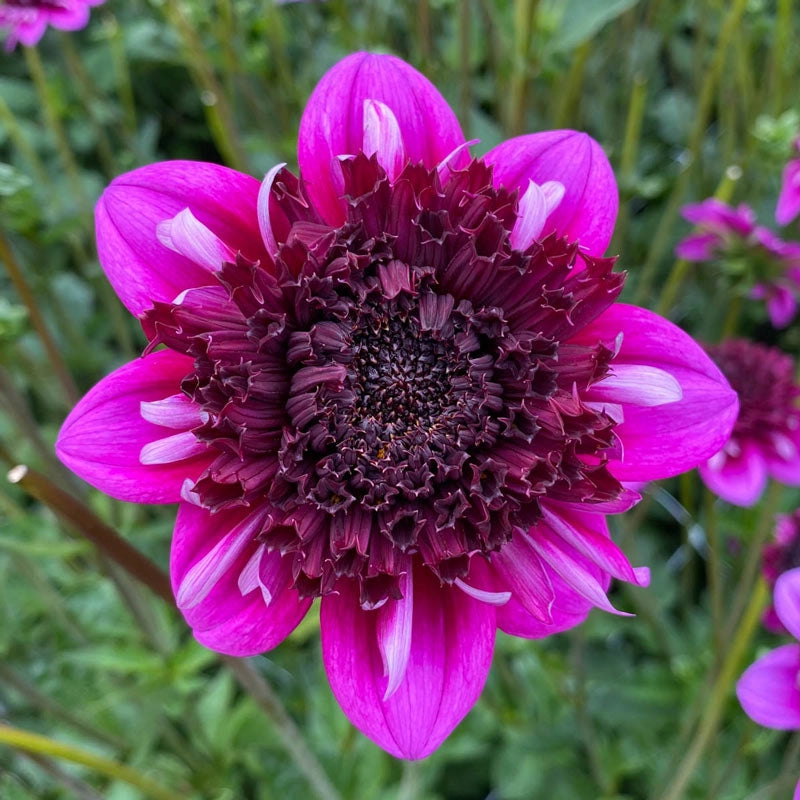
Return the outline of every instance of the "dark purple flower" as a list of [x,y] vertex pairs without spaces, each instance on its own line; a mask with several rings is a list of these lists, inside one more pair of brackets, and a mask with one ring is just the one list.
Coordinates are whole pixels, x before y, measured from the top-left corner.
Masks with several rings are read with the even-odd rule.
[[739,413],[731,436],[720,451],[699,468],[702,479],[711,490],[727,501],[739,506],[750,506],[756,503],[763,493],[768,476],[788,485],[800,485],[800,411],[797,404],[800,388],[795,381],[795,366],[792,358],[777,349],[743,339],[731,339],[706,349],[739,395]]

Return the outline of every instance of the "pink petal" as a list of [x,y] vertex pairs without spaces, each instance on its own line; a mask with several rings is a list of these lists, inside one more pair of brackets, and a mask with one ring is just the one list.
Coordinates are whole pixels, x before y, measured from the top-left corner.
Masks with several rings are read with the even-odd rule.
[[405,62],[392,56],[359,52],[346,57],[325,74],[310,97],[300,123],[298,151],[298,161],[312,201],[327,223],[338,226],[344,219],[344,211],[338,197],[332,172],[332,161],[336,156],[360,152],[364,145],[364,101],[374,100],[384,104],[390,109],[398,123],[407,157],[414,162],[421,162],[431,169],[465,140],[453,111],[435,87],[422,75]]
[[720,371],[698,344],[676,326],[648,310],[623,304],[615,304],[570,340],[586,344],[614,341],[623,332],[621,346],[612,366],[630,364],[659,368],[677,380],[683,395],[681,400],[654,408],[623,403],[624,421],[615,429],[624,447],[624,460],[612,464],[613,473],[623,481],[647,481],[673,476],[703,463],[721,448],[729,436],[738,414],[738,398]]
[[800,160],[792,160],[784,167],[782,178],[782,185],[776,208],[775,217],[779,225],[788,225],[800,212]]
[[519,201],[518,216],[510,235],[511,246],[519,250],[526,250],[540,235],[545,226],[548,217],[560,203],[563,198],[565,191],[563,184],[553,181],[540,186],[530,179],[528,186]]
[[205,268],[187,258],[164,247],[157,237],[157,224],[174,217],[188,207],[195,218],[235,252],[240,251],[250,259],[261,259],[270,266],[271,262],[264,248],[258,228],[256,206],[259,184],[255,179],[224,167],[201,162],[171,161],[142,167],[116,178],[103,193],[96,207],[96,223],[98,255],[109,280],[122,301],[133,314],[138,315],[150,308],[155,300],[169,302],[184,289],[208,284],[208,274]]
[[797,314],[798,303],[793,293],[782,286],[774,286],[768,294],[766,303],[769,316],[773,326],[777,328],[783,328],[787,327]]
[[201,456],[207,452],[207,445],[199,441],[191,431],[186,431],[171,435],[146,444],[141,448],[139,461],[145,465],[163,465]]
[[744,507],[751,507],[759,500],[764,491],[767,481],[767,467],[762,453],[756,445],[748,440],[738,441],[735,454],[731,453],[731,445],[708,461],[698,466],[700,475],[707,487],[714,493],[731,504]]
[[611,239],[618,209],[618,193],[612,169],[600,145],[588,135],[570,130],[557,130],[520,136],[502,143],[487,153],[486,162],[494,165],[494,184],[526,191],[529,179],[540,185],[556,180],[565,187],[564,197],[549,217],[542,233],[542,237],[555,230],[558,234],[578,241],[588,253],[599,256],[603,254]]
[[675,248],[675,255],[679,258],[689,261],[696,262],[710,261],[716,255],[717,249],[722,243],[718,234],[711,232],[700,232],[690,234],[678,243]]
[[[246,538],[253,532],[241,528],[250,510],[223,511],[212,515],[207,510],[181,502],[174,532],[170,560],[170,568],[173,590],[178,597],[193,569],[198,574],[204,559],[228,537],[240,535],[238,539],[228,539],[228,549],[218,550],[218,555],[224,557],[232,545],[236,548],[235,557],[228,558],[217,571],[212,561],[206,561],[202,595],[193,605],[181,609],[197,640],[206,647],[229,655],[243,657],[255,655],[275,647],[298,625],[310,606],[311,599],[302,599],[294,588],[283,588],[267,606],[261,593],[253,592],[243,595],[238,584],[240,575],[259,545],[255,540]],[[277,553],[267,555],[273,558],[281,558]]]
[[[497,609],[498,627],[506,633],[526,638],[540,638],[564,631],[582,623],[594,606],[593,602],[578,592],[547,564],[543,564],[554,595],[550,609],[552,622],[543,621],[526,609],[511,585],[512,597],[507,604]],[[608,539],[609,535],[605,515],[564,509],[557,512],[572,526],[584,532],[594,534]],[[577,551],[572,551],[572,560],[580,565],[584,573],[590,576],[600,587],[603,592],[607,591],[610,581],[610,575]],[[545,523],[531,530],[531,536],[535,536],[537,529],[546,527]],[[505,586],[499,579],[496,587]],[[557,504],[549,504],[554,510]],[[496,558],[492,555],[492,565]],[[637,583],[641,576],[637,575]]]
[[682,390],[680,385],[670,373],[657,367],[619,363],[614,362],[608,376],[591,387],[585,394],[585,398],[594,401],[608,401],[621,405],[628,403],[639,406],[658,406],[682,400]]
[[762,657],[747,669],[737,683],[736,694],[743,709],[754,721],[766,727],[784,730],[800,728],[800,690],[798,686],[798,672],[800,672],[800,645],[791,644],[779,647]]
[[394,180],[404,166],[406,158],[402,135],[396,118],[390,107],[376,100],[368,99],[364,101],[364,113],[363,150],[366,155],[376,154],[379,163],[385,169],[390,180]]
[[498,577],[497,584],[509,590],[513,599],[531,616],[538,621],[547,625],[552,624],[555,596],[549,570],[529,543],[526,537],[516,531],[511,541],[504,544],[500,551],[492,554],[491,563]]
[[800,639],[800,568],[795,568],[780,575],[775,585],[774,592],[774,600],[775,612],[783,625],[796,639]]
[[276,165],[268,171],[260,186],[257,199],[257,215],[259,227],[267,251],[272,258],[278,253],[278,246],[270,215],[270,198],[273,184],[277,176],[287,163],[283,162]]
[[765,453],[768,474],[781,483],[791,486],[800,486],[800,432],[795,431],[789,436],[785,437],[782,441],[774,441],[774,452]]
[[235,256],[232,250],[204,225],[195,218],[190,209],[186,208],[170,219],[160,222],[156,229],[158,239],[167,248],[183,256],[212,273],[220,269],[225,261],[231,261]]
[[377,611],[378,617],[376,633],[387,683],[382,700],[386,701],[396,692],[405,675],[411,651],[413,612],[414,603],[413,596],[413,577],[410,572],[403,578],[401,589],[403,595],[402,599],[387,602]]
[[179,500],[182,483],[187,477],[195,479],[211,460],[206,456],[185,461],[147,466],[140,462],[139,455],[145,445],[164,438],[165,429],[144,419],[140,412],[141,404],[164,399],[177,393],[182,379],[193,369],[193,359],[164,349],[127,364],[102,380],[76,405],[63,424],[56,443],[57,455],[66,466],[96,488],[118,499],[141,503],[171,503]]
[[200,407],[188,397],[181,393],[157,401],[145,402],[140,403],[140,413],[143,419],[161,427],[184,430],[199,426],[203,420],[203,414]]
[[387,684],[377,638],[378,612],[361,610],[355,583],[345,579],[336,584],[339,594],[324,596],[321,608],[321,631],[324,663],[333,692],[351,722],[381,747],[397,757],[415,759],[426,757],[439,746],[475,703],[483,687],[491,663],[495,634],[495,609],[451,587],[442,587],[426,568],[418,566],[414,571],[414,601],[411,648],[404,677],[396,691],[387,701],[382,700]]

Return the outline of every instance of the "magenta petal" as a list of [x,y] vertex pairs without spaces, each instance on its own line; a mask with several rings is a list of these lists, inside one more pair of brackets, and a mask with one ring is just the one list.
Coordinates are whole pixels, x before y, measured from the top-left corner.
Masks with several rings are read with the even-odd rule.
[[718,247],[721,243],[720,237],[717,233],[709,232],[700,232],[691,234],[678,243],[675,249],[675,255],[679,258],[689,261],[693,261],[702,262],[711,260],[714,256]]
[[250,259],[261,259],[270,264],[259,232],[256,209],[259,184],[254,178],[221,166],[201,162],[171,161],[143,167],[117,177],[103,193],[96,207],[96,223],[98,255],[110,282],[126,307],[137,316],[151,307],[154,300],[170,302],[185,289],[209,284],[209,276],[204,268],[164,246],[156,237],[159,223],[173,218],[185,208],[234,252],[240,251]]
[[672,375],[681,387],[683,397],[679,401],[655,407],[646,407],[624,403],[624,421],[615,428],[624,448],[623,461],[612,463],[612,471],[622,481],[644,481],[666,478],[695,467],[718,452],[729,436],[738,414],[738,398],[720,371],[698,344],[677,326],[648,310],[623,304],[615,304],[571,340],[582,343],[613,342],[620,332],[624,335],[619,352],[612,364],[634,364],[656,367]]
[[367,100],[379,101],[390,109],[399,125],[406,156],[411,160],[432,168],[465,141],[454,113],[437,89],[423,75],[397,57],[359,52],[346,57],[325,74],[310,97],[300,123],[298,151],[298,162],[310,196],[317,209],[328,223],[338,226],[344,219],[344,210],[339,200],[331,164],[335,156],[356,154],[364,148],[364,105]]
[[427,756],[438,747],[473,706],[481,692],[491,663],[495,634],[495,608],[469,596],[455,587],[441,587],[433,575],[423,566],[414,570],[414,592],[411,646],[404,677],[391,698],[383,700],[387,682],[379,649],[376,627],[378,612],[361,610],[356,582],[343,580],[336,587],[339,594],[323,596],[321,611],[321,633],[324,663],[333,692],[350,721],[383,749],[400,758],[418,759]]
[[[497,625],[505,633],[526,638],[541,638],[570,629],[585,621],[594,604],[576,591],[549,566],[544,564],[553,593],[553,599],[550,608],[552,623],[545,622],[532,613],[515,597],[512,585],[512,596],[509,602],[497,609]],[[573,526],[594,536],[610,537],[604,515],[576,511],[559,506],[559,513]],[[579,552],[573,551],[572,558],[585,572],[596,580],[604,591],[608,589],[611,576]],[[500,577],[496,583],[496,588],[507,588]],[[537,526],[529,531],[532,538],[536,538]],[[557,508],[554,503],[550,508]]]
[[[294,588],[285,588],[276,594],[267,605],[261,592],[253,592],[243,595],[239,585],[240,576],[259,544],[254,540],[239,550],[227,569],[213,576],[214,584],[195,604],[181,610],[197,640],[206,647],[229,655],[243,657],[255,655],[277,646],[301,621],[311,604],[311,599],[302,599]],[[177,595],[188,573],[227,536],[240,528],[249,511],[223,511],[212,515],[207,510],[181,502],[174,532],[170,560],[170,570],[173,590]],[[268,553],[265,557],[280,558],[279,553]]]
[[602,256],[611,239],[618,209],[618,193],[612,169],[606,156],[599,144],[586,134],[570,130],[558,130],[525,135],[505,141],[487,153],[485,159],[487,163],[494,165],[494,185],[527,191],[529,179],[540,185],[554,180],[564,185],[565,193],[558,206],[550,215],[541,235],[545,236],[555,230],[558,234],[580,242],[581,246],[592,255]]
[[768,294],[766,303],[769,316],[773,326],[777,328],[785,328],[793,320],[797,313],[798,303],[793,292],[783,286],[775,285]]
[[776,614],[783,625],[795,638],[800,639],[800,568],[795,568],[780,575],[775,585],[774,594],[774,604]]
[[211,459],[206,456],[169,463],[145,465],[140,462],[140,451],[146,445],[174,434],[174,429],[155,425],[141,416],[141,403],[163,400],[176,394],[182,380],[192,369],[193,362],[191,358],[166,350],[150,354],[125,365],[98,383],[75,407],[64,422],[56,443],[57,455],[66,466],[96,488],[118,499],[142,503],[170,503],[179,501],[181,486],[186,478],[196,478]]
[[767,467],[761,451],[751,442],[746,440],[738,442],[739,451],[734,456],[725,450],[697,467],[700,475],[707,487],[714,493],[731,504],[743,507],[751,507],[759,500],[766,486],[767,480]]
[[798,686],[798,674],[800,670],[800,645],[790,644],[778,648],[765,655],[748,668],[739,680],[736,689],[738,698],[745,712],[756,722],[766,727],[784,730],[800,728],[800,690]]
[[783,171],[781,192],[777,203],[775,215],[779,225],[786,225],[794,219],[800,212],[800,160],[792,160],[786,166]]

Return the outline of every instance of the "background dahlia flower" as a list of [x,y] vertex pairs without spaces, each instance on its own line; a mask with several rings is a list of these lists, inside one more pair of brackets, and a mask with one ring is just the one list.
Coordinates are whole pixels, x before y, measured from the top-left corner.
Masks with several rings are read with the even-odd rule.
[[[796,157],[787,163],[783,171],[781,189],[776,207],[775,216],[779,225],[787,225],[800,214],[800,157]],[[800,137],[794,140],[794,149],[800,154]]]
[[[762,574],[769,587],[774,589],[776,582],[781,575],[800,566],[800,508],[791,514],[779,514],[776,519],[774,541],[765,546],[762,558]],[[763,619],[764,625],[771,631],[777,633],[787,632],[776,613],[773,602],[765,612]]]
[[[800,730],[800,644],[795,643],[781,646],[764,655],[747,669],[739,680],[736,689],[739,702],[746,713],[756,722],[765,727],[782,730]],[[777,617],[787,631],[796,638],[800,640],[800,567],[780,575],[775,586],[774,604]],[[800,800],[800,781],[794,793],[794,800]]]
[[48,25],[64,30],[77,30],[86,26],[89,19],[89,7],[101,4],[105,0],[1,0],[0,5],[0,29],[6,29],[5,49],[11,51],[19,41],[25,46],[33,46],[42,38]]
[[609,536],[605,515],[626,510],[640,499],[624,482],[654,480],[692,468],[720,449],[736,419],[737,397],[703,350],[675,326],[647,310],[615,303],[625,279],[602,254],[610,240],[617,209],[617,190],[607,158],[591,137],[567,129],[518,137],[473,160],[453,112],[428,80],[398,58],[358,53],[334,66],[315,88],[300,123],[299,178],[279,164],[262,181],[210,163],[168,162],[142,168],[113,180],[96,208],[99,257],[122,302],[140,319],[150,342],[145,355],[104,379],[75,407],[61,430],[56,449],[63,462],[89,482],[120,500],[180,504],[172,545],[171,572],[177,603],[201,644],[240,657],[277,646],[321,595],[322,654],[333,692],[350,720],[383,748],[399,757],[418,758],[431,754],[475,703],[490,668],[496,628],[522,637],[541,637],[579,624],[594,606],[615,612],[606,594],[611,577],[644,585],[648,571],[633,568]]
[[705,262],[719,260],[729,265],[732,273],[738,280],[751,276],[750,297],[765,301],[768,314],[774,327],[785,328],[797,314],[800,291],[800,244],[783,240],[768,228],[756,224],[756,213],[744,203],[734,208],[715,198],[709,198],[699,203],[686,205],[680,213],[698,229],[679,242],[675,249],[676,256],[692,262]]
[[782,483],[793,486],[800,485],[800,410],[797,406],[800,388],[795,381],[795,366],[792,358],[778,349],[744,339],[731,339],[706,349],[739,395],[739,412],[732,434],[721,450],[699,467],[700,475],[707,486],[716,494],[732,504],[747,507],[754,505],[762,495],[769,476]]

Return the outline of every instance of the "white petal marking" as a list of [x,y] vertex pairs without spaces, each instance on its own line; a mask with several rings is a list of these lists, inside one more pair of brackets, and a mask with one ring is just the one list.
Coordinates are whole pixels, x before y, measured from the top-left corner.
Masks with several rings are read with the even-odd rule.
[[287,166],[285,162],[276,165],[267,172],[260,186],[257,201],[257,216],[259,229],[267,251],[273,257],[278,253],[278,245],[271,224],[269,212],[269,202],[273,184],[278,173]]
[[405,150],[403,140],[398,121],[389,106],[379,101],[365,98],[363,108],[363,151],[368,156],[376,154],[379,163],[386,171],[390,180],[394,180],[402,169],[405,163]]
[[384,674],[387,678],[387,685],[383,698],[385,702],[398,690],[407,669],[411,647],[413,611],[413,580],[410,567],[400,587],[404,598],[388,602],[379,609],[376,630],[379,648],[383,662]]
[[653,366],[630,364],[612,364],[611,374],[591,387],[584,395],[585,399],[595,401],[607,400],[614,403],[629,404],[646,407],[653,407],[676,402],[682,399],[683,393],[679,382],[669,372]]
[[156,230],[159,241],[167,248],[182,255],[211,272],[219,271],[224,261],[231,261],[234,256],[233,250],[194,216],[189,208],[185,208],[172,218],[159,223]]
[[185,431],[145,444],[141,449],[139,459],[142,465],[154,465],[172,463],[193,457],[206,452],[208,446],[199,441],[191,431]]

